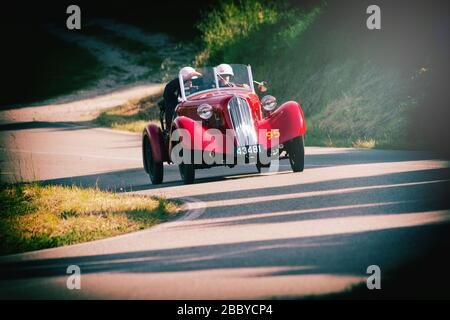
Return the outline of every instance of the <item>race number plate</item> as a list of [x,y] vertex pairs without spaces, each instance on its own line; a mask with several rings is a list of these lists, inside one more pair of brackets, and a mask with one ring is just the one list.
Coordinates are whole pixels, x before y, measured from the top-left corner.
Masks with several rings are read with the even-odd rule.
[[261,146],[261,145],[252,145],[248,146],[240,146],[236,147],[236,154],[239,156],[243,156],[247,155],[251,156],[255,156],[262,151]]

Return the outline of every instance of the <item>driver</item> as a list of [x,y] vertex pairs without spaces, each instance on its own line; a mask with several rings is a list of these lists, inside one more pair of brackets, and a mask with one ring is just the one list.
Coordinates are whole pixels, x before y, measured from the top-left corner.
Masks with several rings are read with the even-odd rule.
[[[166,127],[170,126],[175,109],[178,103],[178,98],[181,97],[180,86],[179,78],[178,77],[168,82],[165,88],[163,95],[164,103],[165,117]],[[201,76],[201,74],[191,67],[187,66],[181,69],[180,72],[184,82],[191,83],[191,79],[196,76]]]
[[218,77],[219,87],[219,88],[224,87],[238,87],[249,88],[248,84],[237,84],[233,82],[231,82],[229,78],[234,77],[234,72],[232,67],[228,64],[223,63],[223,64],[218,65],[216,68]]
[[219,87],[231,87],[236,86],[231,82],[230,81],[230,77],[235,75],[234,74],[232,67],[228,64],[221,64],[216,67],[219,83]]

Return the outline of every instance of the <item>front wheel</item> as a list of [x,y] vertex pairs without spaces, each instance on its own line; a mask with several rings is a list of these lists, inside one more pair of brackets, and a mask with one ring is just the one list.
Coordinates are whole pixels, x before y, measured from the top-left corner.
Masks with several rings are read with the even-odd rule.
[[148,174],[153,185],[154,184],[161,184],[163,180],[163,163],[154,161],[154,157],[152,151],[151,145],[149,139],[146,137],[144,140],[144,159]]
[[304,169],[304,140],[303,136],[299,136],[299,137],[293,139],[288,142],[286,146],[287,152],[289,156],[291,167],[294,172],[302,172]]
[[[191,153],[191,163],[186,163],[182,162],[179,164],[179,168],[180,174],[184,184],[191,184],[194,182],[195,176],[195,168],[193,155]],[[187,150],[183,149],[182,152],[187,152]]]
[[268,168],[270,167],[270,163],[268,164],[262,164],[259,160],[258,158],[258,161],[256,163],[256,168],[259,174],[260,173],[262,172],[262,168]]

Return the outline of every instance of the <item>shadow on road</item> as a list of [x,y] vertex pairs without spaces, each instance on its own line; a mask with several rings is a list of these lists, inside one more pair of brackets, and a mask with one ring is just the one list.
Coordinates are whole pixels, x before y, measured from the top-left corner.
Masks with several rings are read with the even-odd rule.
[[[52,179],[43,181],[44,184],[78,185],[84,187],[98,187],[103,190],[109,190],[117,192],[142,191],[142,190],[159,189],[183,185],[176,165],[172,164],[164,167],[165,172],[164,183],[157,185],[152,185],[148,176],[142,168],[129,169],[79,176],[75,176],[56,179]],[[313,169],[319,167],[337,167],[345,165],[370,164],[392,162],[417,161],[424,160],[439,159],[438,156],[426,152],[418,151],[397,151],[393,154],[392,152],[385,150],[361,150],[356,149],[337,152],[318,154],[306,154],[305,165],[305,170]],[[226,180],[243,179],[250,177],[267,177],[257,173],[254,165],[236,166],[232,169],[225,167],[218,167],[210,169],[201,169],[197,171],[197,176],[195,182],[196,185]],[[279,161],[281,165],[280,170],[277,174],[292,174],[288,159]],[[122,149],[131,148],[140,148],[134,139],[130,139],[129,146],[121,146]],[[237,191],[232,193],[235,198],[250,196],[247,192],[243,193]],[[86,127],[81,126],[70,128],[61,128],[61,130],[70,130],[85,129]],[[270,193],[278,191],[274,188],[269,188]],[[328,187],[333,183],[332,181],[323,187]],[[255,190],[255,194],[260,194],[261,190]],[[284,193],[282,187],[278,192]],[[207,195],[210,197],[215,197],[215,195]],[[221,195],[227,197],[227,195]]]
[[[221,243],[208,245],[184,246],[175,248],[101,255],[14,262],[0,262],[0,277],[2,281],[20,278],[34,278],[64,275],[68,265],[76,264],[80,266],[84,274],[113,272],[140,273],[176,272],[219,269],[230,269],[258,267],[280,267],[289,269],[281,272],[270,272],[256,277],[271,277],[291,275],[337,275],[366,276],[366,267],[375,263],[388,272],[387,276],[393,272],[404,272],[399,270],[415,270],[415,274],[430,278],[429,283],[421,281],[422,289],[412,291],[411,287],[395,288],[383,294],[405,295],[415,293],[419,296],[443,296],[446,283],[442,278],[441,261],[424,261],[421,257],[438,244],[449,243],[449,224],[430,224],[411,227],[386,227],[381,230],[332,234],[323,236],[310,236],[231,243]],[[270,223],[302,221],[361,216],[393,215],[409,213],[425,213],[434,210],[449,210],[450,204],[447,194],[449,186],[450,172],[449,168],[417,171],[359,178],[335,180],[256,190],[250,188],[229,193],[197,194],[196,197],[204,201],[212,201],[232,199],[253,199],[251,205],[224,205],[218,204],[208,207],[208,213],[199,219],[210,218],[203,223],[197,220],[194,225],[199,230],[211,227],[221,228],[216,232],[227,232],[227,228],[234,225],[260,225]],[[232,221],[220,222],[214,221],[224,210]],[[289,195],[285,200],[266,200],[265,197]],[[418,268],[408,264],[412,261],[422,261]],[[276,201],[276,206],[267,207],[271,201]],[[347,192],[345,188],[362,188]],[[174,226],[173,228],[191,228],[187,226]],[[341,206],[355,206],[348,208],[338,209]],[[431,272],[433,267],[439,272]],[[313,192],[322,192],[319,196]],[[126,177],[131,172],[124,172]],[[378,293],[376,297],[384,297]],[[439,252],[444,255],[449,252]],[[251,216],[258,213],[258,217]]]
[[[19,278],[34,278],[66,275],[67,265],[79,265],[84,274],[97,273],[141,273],[176,272],[217,269],[230,269],[258,267],[286,267],[288,271],[274,272],[267,272],[256,277],[271,277],[291,275],[321,275],[325,274],[358,276],[366,277],[366,267],[377,263],[382,270],[401,270],[415,273],[428,278],[426,282],[419,278],[416,283],[428,286],[424,288],[414,288],[414,278],[405,288],[396,288],[397,297],[408,295],[429,297],[434,296],[441,297],[448,294],[444,287],[449,283],[449,279],[442,279],[449,263],[441,260],[437,255],[432,257],[437,260],[428,261],[423,265],[417,265],[417,261],[422,261],[419,254],[431,249],[434,243],[448,243],[448,225],[429,225],[416,227],[354,233],[326,236],[270,240],[188,247],[162,250],[152,250],[136,252],[26,261],[0,264],[0,277],[1,281]],[[405,246],[405,250],[399,250],[393,257],[385,247]],[[412,244],[398,243],[412,238],[421,238],[423,241]],[[378,298],[392,293],[384,287],[384,292],[375,294]],[[388,280],[390,272],[382,275]],[[430,266],[435,266],[437,270],[432,270]],[[397,269],[401,265],[404,269]]]
[[[18,278],[34,278],[65,275],[67,266],[73,264],[79,265],[85,274],[94,273],[149,273],[261,267],[287,267],[287,271],[266,273],[260,277],[274,277],[294,274],[315,275],[327,274],[365,276],[367,266],[376,264],[389,272],[414,268],[411,261],[421,261],[420,267],[414,275],[431,279],[423,285],[424,291],[411,289],[413,284],[397,291],[399,295],[412,292],[425,295],[441,294],[446,282],[441,280],[445,273],[438,259],[447,255],[448,251],[440,251],[430,259],[425,255],[438,244],[449,244],[449,223],[434,224],[396,227],[386,226],[378,230],[368,228],[360,232],[337,232],[322,236],[302,236],[286,238],[275,236],[270,240],[198,245],[182,245],[176,248],[112,254],[13,262],[0,261],[0,280],[5,281]],[[448,192],[450,185],[450,168],[441,168],[403,172],[354,178],[334,179],[302,184],[302,173],[298,173],[298,184],[255,189],[251,186],[234,191],[206,193],[201,190],[191,195],[209,205],[207,211],[193,223],[173,226],[174,230],[189,232],[191,228],[208,231],[209,228],[217,228],[217,232],[227,233],[228,228],[260,226],[271,224],[305,221],[316,221],[319,228],[321,220],[335,218],[344,223],[346,217],[378,217],[382,220],[386,214],[392,216],[415,213],[425,215],[432,211],[449,213],[450,203]],[[153,188],[143,170],[139,168],[96,174],[43,181],[47,184],[74,184],[84,186],[98,186],[102,189],[121,191],[149,190]],[[431,157],[419,152],[400,152],[391,159],[387,159],[383,150],[369,152],[357,150],[349,150],[332,156],[325,154],[312,154],[307,156],[307,164],[332,167],[351,164],[422,160]],[[201,177],[197,183],[207,188],[207,183],[229,179],[244,179],[249,176],[257,176],[249,170],[228,178],[224,175]],[[163,188],[181,185],[177,170],[168,172],[172,180],[156,188]],[[278,174],[294,174],[288,170]]]
[[[313,183],[301,183],[294,185],[261,189],[250,189],[220,193],[196,194],[192,196],[207,203],[209,215],[198,218],[202,219],[220,216],[220,212],[227,211],[227,217],[237,216],[241,219],[224,224],[234,224],[272,222],[279,220],[287,221],[299,219],[307,219],[320,218],[326,216],[342,216],[342,211],[349,215],[357,215],[379,213],[419,212],[423,210],[437,210],[450,208],[450,200],[447,196],[450,185],[450,168],[422,170],[358,178],[353,178],[325,181]],[[223,204],[228,199],[242,199],[242,203],[232,204]],[[253,218],[245,216],[270,214],[277,214],[274,216]],[[283,212],[300,211],[296,214],[283,214]],[[325,207],[331,208],[328,211],[319,211]],[[275,201],[277,206],[268,206]],[[208,204],[209,202],[215,202],[216,204]]]

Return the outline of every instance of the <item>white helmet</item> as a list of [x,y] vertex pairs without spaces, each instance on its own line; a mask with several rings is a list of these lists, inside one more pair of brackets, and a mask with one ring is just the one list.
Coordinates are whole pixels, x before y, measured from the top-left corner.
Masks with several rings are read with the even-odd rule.
[[202,75],[193,68],[192,67],[186,66],[187,67],[183,67],[180,71],[182,77],[184,81],[192,79],[192,77],[196,76],[200,76]]
[[224,76],[234,76],[234,73],[232,67],[228,64],[221,64],[216,67],[216,68],[219,75]]

